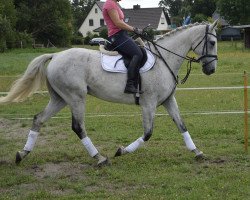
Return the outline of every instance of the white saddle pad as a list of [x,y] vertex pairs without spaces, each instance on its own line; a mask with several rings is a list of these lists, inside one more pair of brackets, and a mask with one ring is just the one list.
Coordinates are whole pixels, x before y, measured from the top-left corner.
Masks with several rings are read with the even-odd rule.
[[[124,62],[121,55],[114,56],[110,56],[102,53],[101,56],[101,61],[103,69],[106,71],[112,72],[127,73],[127,69],[124,64]],[[155,62],[155,58],[151,52],[149,50],[145,49],[147,53],[147,57],[148,57],[147,61],[143,67],[141,68],[140,69],[140,73],[141,73],[145,72],[149,70],[154,66]],[[119,60],[120,59],[122,60]]]

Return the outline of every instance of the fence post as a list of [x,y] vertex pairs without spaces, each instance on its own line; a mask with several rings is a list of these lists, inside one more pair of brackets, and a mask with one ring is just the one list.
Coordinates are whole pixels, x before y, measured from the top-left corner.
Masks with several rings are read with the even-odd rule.
[[244,147],[246,154],[248,151],[248,78],[247,73],[248,72],[244,71],[244,128],[245,126],[244,131]]

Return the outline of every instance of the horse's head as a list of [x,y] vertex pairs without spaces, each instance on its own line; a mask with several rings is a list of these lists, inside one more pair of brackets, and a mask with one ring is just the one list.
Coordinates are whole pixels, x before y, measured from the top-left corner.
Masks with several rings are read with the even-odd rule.
[[198,41],[194,41],[192,46],[192,50],[201,57],[198,58],[198,61],[202,63],[202,68],[203,72],[207,75],[213,74],[215,71],[217,64],[217,59],[218,61],[217,54],[217,39],[216,35],[215,28],[217,25],[218,21],[215,21],[213,24],[205,26],[205,31],[202,31],[202,34],[200,34]]

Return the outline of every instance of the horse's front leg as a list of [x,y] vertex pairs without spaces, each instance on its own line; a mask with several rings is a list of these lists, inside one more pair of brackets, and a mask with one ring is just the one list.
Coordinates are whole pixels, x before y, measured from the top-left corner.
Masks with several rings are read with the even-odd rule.
[[150,106],[144,106],[142,107],[143,113],[143,119],[144,135],[136,140],[126,147],[120,147],[116,153],[115,156],[120,156],[124,154],[131,153],[133,152],[143,145],[144,143],[145,142],[149,140],[152,134],[153,130],[153,123],[155,114],[156,106],[152,106],[152,105]]
[[203,156],[203,152],[198,149],[195,145],[184,123],[180,115],[180,114],[176,100],[174,96],[172,96],[166,100],[163,104],[163,105],[167,110],[169,114],[170,115],[177,126],[180,132],[182,133],[183,137],[185,143],[187,148],[191,151],[195,153],[197,159],[198,158],[202,158]]

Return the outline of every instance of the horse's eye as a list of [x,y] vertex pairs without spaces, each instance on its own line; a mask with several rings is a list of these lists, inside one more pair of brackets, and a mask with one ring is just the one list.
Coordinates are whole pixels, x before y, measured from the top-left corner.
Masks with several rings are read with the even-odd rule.
[[210,41],[210,43],[213,47],[215,45],[215,41]]

